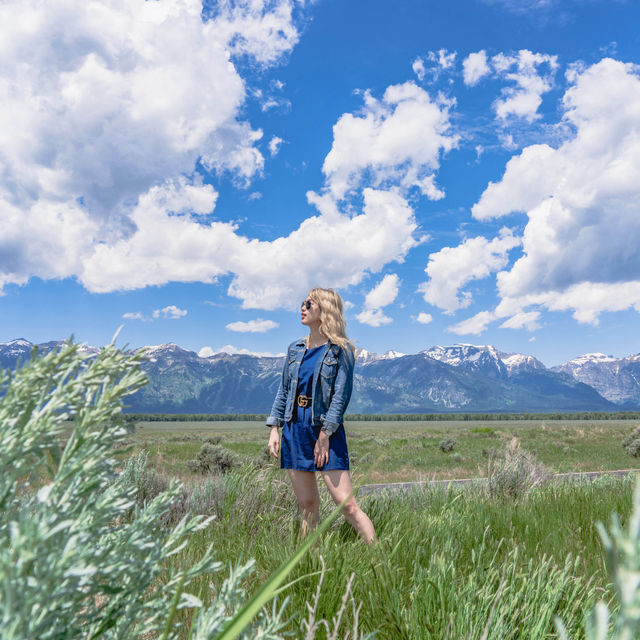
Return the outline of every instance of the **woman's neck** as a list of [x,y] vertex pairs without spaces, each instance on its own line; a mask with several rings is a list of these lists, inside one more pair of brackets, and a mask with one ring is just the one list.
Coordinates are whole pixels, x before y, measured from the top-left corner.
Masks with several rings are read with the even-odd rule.
[[308,336],[307,341],[308,348],[312,348],[323,344],[327,342],[327,337],[320,332],[320,330],[314,327],[310,327],[310,332]]

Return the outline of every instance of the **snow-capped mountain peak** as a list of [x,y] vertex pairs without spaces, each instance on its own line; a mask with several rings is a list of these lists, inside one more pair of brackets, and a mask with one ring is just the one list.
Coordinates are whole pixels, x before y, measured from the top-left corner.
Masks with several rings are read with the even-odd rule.
[[392,350],[387,350],[378,358],[383,359],[392,359],[405,356],[406,354],[403,353],[398,351]]
[[505,365],[510,374],[511,373],[525,369],[546,369],[544,364],[532,356],[518,353],[513,353],[502,357],[502,361]]
[[615,357],[601,353],[596,352],[594,353],[588,353],[568,361],[565,365],[574,364],[572,365],[581,366],[586,364],[597,363],[612,362],[618,360]]
[[475,345],[463,343],[458,343],[451,346],[435,346],[421,352],[425,356],[432,358],[453,366],[474,370],[483,370],[494,375],[506,376],[526,370],[546,368],[542,363],[532,356],[517,353],[507,354],[500,351],[492,345]]
[[388,350],[381,355],[369,351],[363,348],[356,347],[356,361],[361,364],[368,364],[380,360],[387,360],[405,356],[407,354],[393,350]]

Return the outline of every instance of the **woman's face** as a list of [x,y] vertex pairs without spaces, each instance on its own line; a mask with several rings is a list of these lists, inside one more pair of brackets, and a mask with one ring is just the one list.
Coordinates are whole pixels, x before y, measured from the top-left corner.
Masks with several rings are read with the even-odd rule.
[[[307,326],[320,325],[320,309],[317,302],[309,296],[307,296],[301,306],[301,323]],[[307,305],[304,303],[308,301],[312,304],[310,306],[307,310]]]

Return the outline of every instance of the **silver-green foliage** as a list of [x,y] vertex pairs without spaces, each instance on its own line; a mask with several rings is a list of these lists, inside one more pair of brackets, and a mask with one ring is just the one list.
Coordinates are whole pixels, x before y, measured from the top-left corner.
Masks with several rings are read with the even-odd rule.
[[[1,373],[0,381],[0,625],[2,640],[101,638],[185,637],[175,610],[196,608],[191,636],[200,640],[214,637],[228,624],[245,599],[241,583],[252,564],[232,570],[214,602],[205,609],[199,599],[188,592],[193,579],[220,569],[221,563],[215,561],[210,546],[195,564],[180,567],[178,560],[192,533],[207,527],[212,519],[201,516],[186,517],[173,527],[164,524],[171,505],[182,489],[173,481],[167,490],[146,502],[143,510],[136,505],[136,476],[144,474],[145,460],[139,459],[138,468],[130,465],[125,474],[117,474],[113,451],[126,435],[121,414],[122,400],[145,384],[145,376],[138,366],[144,355],[122,352],[112,344],[102,349],[94,359],[84,359],[76,344],[69,342],[63,347],[32,359],[14,373]],[[278,638],[282,622],[275,605],[271,614],[262,611],[244,631],[246,637]]]
[[[616,597],[619,607],[613,618],[606,603],[600,602],[590,611],[585,620],[585,635],[587,640],[632,640],[640,637],[640,476],[636,482],[632,511],[626,530],[622,527],[618,514],[612,514],[609,534],[601,522],[596,523],[605,551],[605,559],[608,572],[615,589]],[[569,636],[562,622],[557,619],[558,632],[562,640],[568,640]]]

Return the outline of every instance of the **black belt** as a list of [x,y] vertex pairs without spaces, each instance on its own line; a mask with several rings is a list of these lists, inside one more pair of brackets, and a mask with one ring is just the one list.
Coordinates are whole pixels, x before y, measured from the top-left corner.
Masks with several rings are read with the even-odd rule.
[[311,396],[306,396],[301,394],[297,396],[297,405],[301,407],[306,407],[311,405],[312,400]]

